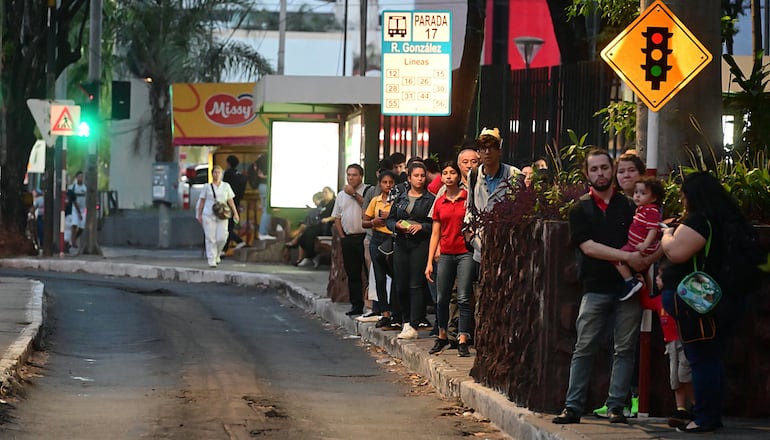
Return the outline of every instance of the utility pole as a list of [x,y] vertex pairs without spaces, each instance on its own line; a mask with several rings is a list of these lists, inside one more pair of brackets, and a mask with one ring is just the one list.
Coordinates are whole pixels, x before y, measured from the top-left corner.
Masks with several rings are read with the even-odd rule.
[[[98,215],[97,211],[98,177],[98,149],[100,136],[104,128],[101,120],[100,111],[96,111],[97,127],[94,134],[93,130],[88,142],[88,153],[86,177],[85,181],[87,186],[86,201],[87,210],[86,223],[86,228],[84,232],[84,239],[85,245],[83,252],[87,254],[101,254],[97,239],[97,229]],[[90,25],[89,36],[88,81],[97,84],[98,90],[101,91],[101,68],[102,4],[102,0],[91,0],[89,17]],[[98,110],[101,93],[97,93],[95,106]]]
[[277,73],[279,75],[284,75],[285,53],[286,26],[287,4],[287,0],[280,0],[279,21],[279,45],[278,50]]
[[367,18],[368,12],[368,0],[361,0],[360,5],[360,51],[359,74],[361,76],[365,76],[367,68],[367,55],[366,51],[367,47],[367,32],[368,22]]
[[[53,145],[46,145],[45,168],[44,223],[44,231],[43,256],[52,256],[52,248],[54,228],[54,182],[55,178],[54,165],[54,152]],[[56,0],[47,0],[47,30],[46,47],[47,51],[46,72],[46,99],[53,100],[55,96],[55,82],[56,30]]]

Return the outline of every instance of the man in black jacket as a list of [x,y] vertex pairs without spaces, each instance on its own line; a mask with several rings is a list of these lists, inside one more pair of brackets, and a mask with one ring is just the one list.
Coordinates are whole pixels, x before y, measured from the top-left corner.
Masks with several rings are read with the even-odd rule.
[[[233,200],[237,210],[239,208],[239,204],[244,195],[247,180],[245,176],[238,171],[239,159],[234,155],[229,155],[226,160],[228,164],[228,168],[224,173],[222,180],[230,185],[235,195]],[[238,234],[234,232],[235,222],[232,217],[228,221],[228,239],[225,244],[223,252],[227,250],[230,242],[232,241],[236,243],[233,249],[239,249],[247,245]]]

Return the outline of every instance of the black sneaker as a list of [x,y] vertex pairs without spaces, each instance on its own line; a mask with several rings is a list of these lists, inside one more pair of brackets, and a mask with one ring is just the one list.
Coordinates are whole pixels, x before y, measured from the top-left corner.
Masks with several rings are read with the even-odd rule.
[[619,299],[620,301],[624,301],[630,298],[638,291],[643,287],[643,283],[635,278],[625,281],[624,289],[623,293]]
[[376,328],[383,328],[390,327],[391,325],[391,318],[388,316],[382,316],[377,322],[375,325]]
[[362,309],[352,309],[345,314],[348,316],[352,316],[364,314]]
[[470,356],[470,352],[467,343],[459,343],[457,348],[458,352],[458,357],[468,357]]
[[435,338],[434,346],[429,350],[429,354],[435,354],[441,352],[448,344],[449,346],[449,340],[447,339],[443,339],[437,338],[436,340]]
[[626,416],[625,416],[623,412],[623,408],[619,408],[611,408],[609,414],[609,423],[619,423],[628,424],[628,420]]
[[687,426],[693,418],[691,413],[688,410],[678,409],[668,420],[668,426],[674,428],[683,428]]
[[580,423],[580,417],[576,411],[570,407],[566,407],[559,415],[552,419],[552,423],[557,424],[575,424]]
[[387,330],[400,331],[402,328],[402,323],[398,321],[391,317],[391,321],[389,326],[384,329]]

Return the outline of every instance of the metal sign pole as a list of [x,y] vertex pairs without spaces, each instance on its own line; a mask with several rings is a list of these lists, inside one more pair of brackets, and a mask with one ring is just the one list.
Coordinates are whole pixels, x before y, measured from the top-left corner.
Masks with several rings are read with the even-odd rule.
[[647,123],[647,145],[646,158],[647,174],[657,176],[659,143],[659,113],[648,108]]

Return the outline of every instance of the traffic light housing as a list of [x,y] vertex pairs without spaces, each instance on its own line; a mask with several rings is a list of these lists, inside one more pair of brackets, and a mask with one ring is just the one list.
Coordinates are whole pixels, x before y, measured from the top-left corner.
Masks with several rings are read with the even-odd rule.
[[651,82],[651,90],[660,90],[660,83],[667,81],[667,72],[672,69],[668,61],[668,56],[672,51],[669,47],[670,38],[673,34],[669,31],[668,27],[647,27],[647,30],[641,34],[646,38],[646,47],[641,50],[646,54],[645,64],[641,66],[645,73],[645,80]]
[[81,110],[80,123],[78,129],[78,135],[82,137],[89,137],[96,132],[99,125],[99,112],[100,90],[100,83],[95,81],[81,83],[81,87],[87,97],[81,104]]

